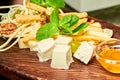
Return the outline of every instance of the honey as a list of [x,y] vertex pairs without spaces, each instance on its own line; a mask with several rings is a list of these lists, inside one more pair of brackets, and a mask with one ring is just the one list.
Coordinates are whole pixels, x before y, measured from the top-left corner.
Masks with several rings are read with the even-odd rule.
[[109,71],[113,73],[120,73],[120,49],[105,49],[103,50],[98,54],[97,59],[104,68]]
[[120,50],[118,49],[106,49],[102,51],[99,55],[104,58],[106,59],[113,60],[120,60]]

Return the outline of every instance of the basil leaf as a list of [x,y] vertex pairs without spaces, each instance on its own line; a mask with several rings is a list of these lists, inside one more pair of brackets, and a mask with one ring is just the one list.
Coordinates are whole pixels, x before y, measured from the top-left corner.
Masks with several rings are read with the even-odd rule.
[[50,22],[51,22],[57,27],[59,25],[59,21],[58,12],[58,8],[55,8],[51,14],[50,17]]
[[41,40],[51,37],[56,33],[58,32],[58,29],[55,25],[54,27],[52,23],[48,23],[44,25],[37,31],[36,35],[36,39],[39,40]]
[[87,26],[88,28],[88,24],[84,23],[81,24],[76,28],[73,30],[73,33],[77,32],[86,28]]

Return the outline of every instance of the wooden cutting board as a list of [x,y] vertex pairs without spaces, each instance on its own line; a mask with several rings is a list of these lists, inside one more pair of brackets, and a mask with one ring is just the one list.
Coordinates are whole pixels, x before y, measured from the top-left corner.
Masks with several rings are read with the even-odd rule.
[[[11,79],[16,80],[50,80],[119,80],[120,78],[120,74],[113,74],[103,69],[100,65],[96,60],[94,57],[88,65],[86,65],[75,59],[75,62],[71,64],[70,69],[68,70],[62,70],[50,68],[50,60],[42,63],[38,61],[38,58],[35,52],[30,52],[29,49],[20,49],[19,50],[18,45],[13,46],[10,50],[3,52],[0,53],[0,74],[1,74]],[[107,23],[101,20],[90,17],[89,18],[89,19],[93,19],[101,23],[103,28],[109,28],[113,30],[114,32],[113,38],[114,37],[120,39],[120,27],[118,27],[114,25]],[[1,37],[0,40],[0,44],[4,42],[4,41]]]

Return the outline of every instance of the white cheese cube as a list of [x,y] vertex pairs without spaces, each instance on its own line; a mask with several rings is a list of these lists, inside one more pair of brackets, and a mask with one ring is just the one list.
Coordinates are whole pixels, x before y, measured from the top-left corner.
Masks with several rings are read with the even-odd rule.
[[53,51],[52,61],[51,62],[51,66],[52,68],[63,69],[69,69],[70,64],[73,62],[72,55],[71,51],[70,46],[66,45],[56,45]]
[[88,63],[91,59],[93,55],[93,53],[95,46],[94,45],[89,43],[90,42],[84,41],[83,41],[76,51],[73,56],[78,59],[82,62],[86,64],[88,64]]
[[55,41],[56,44],[65,44],[65,45],[69,44],[72,40],[72,38],[71,37],[63,36],[58,36],[58,37]]
[[55,45],[54,40],[53,38],[47,38],[49,39],[45,39],[37,43],[36,51],[37,49],[38,53],[37,54],[40,62],[43,62],[48,60],[52,58],[52,52],[54,48]]

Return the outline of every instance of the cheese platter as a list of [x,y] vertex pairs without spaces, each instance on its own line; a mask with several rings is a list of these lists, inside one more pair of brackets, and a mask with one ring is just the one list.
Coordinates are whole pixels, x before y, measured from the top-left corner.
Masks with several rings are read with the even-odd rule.
[[[103,41],[116,39],[120,39],[120,27],[114,25],[98,19],[94,18],[90,16],[85,12],[81,13],[75,13],[73,12],[69,13],[65,13],[64,14],[62,10],[59,10],[59,14],[60,13],[58,17],[55,16],[57,12],[55,12],[59,9],[55,7],[55,9],[49,8],[49,9],[42,7],[43,11],[44,12],[40,14],[39,11],[41,11],[41,7],[32,3],[27,4],[23,6],[19,5],[9,6],[12,8],[13,12],[8,14],[12,15],[17,14],[13,17],[9,16],[4,16],[4,14],[0,14],[3,16],[2,21],[0,26],[1,30],[0,47],[0,74],[7,77],[11,79],[17,79],[44,80],[80,80],[78,79],[87,80],[97,80],[105,79],[108,80],[115,80],[120,78],[118,74],[114,74],[107,71],[99,64],[93,54],[94,47],[91,47],[88,42],[90,41],[90,44],[97,44]],[[74,48],[72,51],[71,44],[72,40],[73,41],[79,41],[82,46],[82,43],[84,47],[88,47],[85,50],[90,48],[90,54],[87,58],[87,59],[80,58],[74,54],[77,53],[75,54],[79,53],[75,49],[76,46],[72,47]],[[86,36],[92,35],[92,37],[94,33],[95,39],[94,37],[90,38],[86,38]],[[75,25],[81,24],[77,27],[78,26],[73,26],[73,23],[77,23]],[[11,21],[11,23],[3,24],[7,21]],[[97,30],[96,28],[92,28],[94,24],[95,27],[97,23]],[[56,26],[56,25],[60,27],[53,27],[52,29],[48,27]],[[38,31],[38,26],[40,26],[43,25],[39,30]],[[110,32],[109,36],[106,32],[106,30]],[[94,29],[99,31],[98,32],[94,31],[90,31]],[[11,31],[6,32],[6,30],[6,28]],[[30,9],[27,13],[27,8],[31,8]],[[71,23],[72,24],[67,25],[65,24],[67,23]],[[15,25],[19,26],[21,28],[17,28]],[[9,29],[9,25],[14,27],[10,28]],[[89,54],[89,52],[85,52],[85,54]],[[28,6],[25,9],[24,6]],[[77,42],[77,46],[80,43]],[[14,13],[15,9],[17,12]],[[39,15],[41,17],[38,17],[38,13]],[[6,46],[8,48],[3,48]],[[99,33],[100,34],[95,34],[95,33]],[[5,39],[8,38],[8,41]],[[87,41],[86,42],[81,42],[83,41]],[[58,7],[62,7],[64,6],[60,6]],[[30,14],[28,15],[24,15],[26,14]],[[68,28],[72,26],[72,28]],[[5,29],[3,29],[4,27],[5,25]],[[48,31],[45,29],[49,29]],[[38,41],[36,40],[40,40],[40,42]],[[4,8],[6,7],[1,7]],[[30,10],[33,9],[35,10]],[[8,35],[11,34],[13,35]],[[103,35],[98,35],[101,34]],[[62,36],[65,35],[64,37]],[[36,38],[34,37],[37,36]],[[65,41],[60,41],[63,40]],[[25,14],[24,13],[25,10]]]

